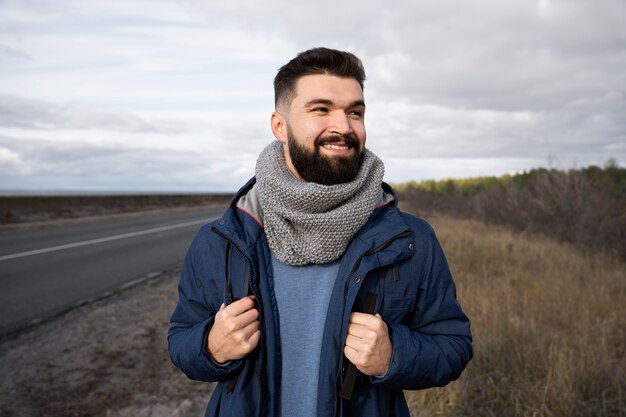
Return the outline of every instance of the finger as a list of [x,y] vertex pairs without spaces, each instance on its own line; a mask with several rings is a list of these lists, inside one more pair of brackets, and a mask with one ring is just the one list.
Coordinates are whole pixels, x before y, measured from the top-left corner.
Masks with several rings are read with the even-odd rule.
[[260,340],[261,335],[261,331],[259,330],[257,330],[250,336],[248,340],[250,345],[252,348],[253,349],[257,346]]
[[252,322],[241,328],[241,332],[243,337],[247,339],[248,338],[255,332],[260,329],[260,323],[258,320]]
[[378,334],[382,334],[386,332],[384,330],[385,326],[384,321],[376,319],[365,324],[366,325],[360,324],[350,323],[348,329],[348,333],[352,334],[359,337],[369,339],[376,336]]
[[359,324],[370,327],[371,323],[375,322],[380,319],[375,316],[370,314],[357,312],[353,312],[350,316],[350,323]]
[[236,349],[240,349],[246,352],[252,351],[257,345],[260,339],[261,330],[257,326],[251,325],[250,327],[245,329],[246,333],[241,335],[240,336],[237,345]]
[[368,350],[369,350],[369,344],[363,340],[359,338],[351,336],[347,336],[345,346],[349,347],[360,353],[362,353]]
[[364,325],[351,323],[348,327],[348,334],[350,334],[354,336],[362,338],[367,336],[366,335],[372,330],[370,328]]
[[225,332],[230,333],[236,332],[240,330],[245,328],[252,323],[259,322],[258,318],[259,314],[257,309],[251,309],[253,310],[248,310],[236,317],[225,315],[220,317],[218,313],[219,321]]
[[363,328],[361,329],[356,329],[351,331],[348,335],[355,338],[360,340],[365,343],[374,343],[377,338],[377,333],[371,329]]
[[254,299],[250,297],[245,297],[232,303],[225,307],[225,312],[232,316],[238,316],[247,310],[252,309],[255,305]]
[[237,321],[239,327],[244,327],[251,323],[255,321],[258,321],[259,317],[259,313],[257,309],[253,308],[244,312],[238,316],[233,318]]
[[350,325],[359,326],[366,328],[378,333],[385,332],[386,326],[384,320],[378,315],[372,315],[360,313],[351,313],[354,314],[360,314],[353,317],[355,318],[350,320]]
[[353,363],[354,363],[358,360],[359,356],[359,352],[355,349],[351,347],[346,345],[344,348],[344,354],[349,361]]

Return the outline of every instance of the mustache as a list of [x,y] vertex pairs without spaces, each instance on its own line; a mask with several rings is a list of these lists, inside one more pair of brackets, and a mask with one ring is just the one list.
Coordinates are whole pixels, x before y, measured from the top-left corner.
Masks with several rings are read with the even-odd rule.
[[347,135],[343,136],[336,135],[330,136],[317,138],[314,142],[315,147],[320,147],[326,144],[331,143],[335,143],[342,142],[351,148],[359,146],[359,142],[357,138],[353,135]]

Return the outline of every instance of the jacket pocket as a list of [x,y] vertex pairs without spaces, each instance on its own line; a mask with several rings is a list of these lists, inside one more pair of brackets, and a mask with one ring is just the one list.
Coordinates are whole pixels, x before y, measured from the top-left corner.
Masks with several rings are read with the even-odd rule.
[[402,390],[392,390],[379,386],[374,385],[370,382],[370,378],[364,375],[360,375],[360,379],[356,387],[351,401],[346,404],[344,416],[349,417],[375,416],[396,417],[411,417]]
[[216,387],[212,395],[206,412],[205,417],[217,417],[262,416],[266,414],[263,410],[261,380],[258,367],[253,365],[257,362],[250,357],[243,366],[232,389],[227,389],[229,382],[220,382]]
[[386,297],[383,303],[383,307],[381,313],[381,317],[385,320],[396,323],[403,323],[409,316],[412,310],[413,303],[413,299],[408,297],[394,298]]
[[415,304],[417,295],[417,282],[408,275],[406,270],[403,271],[402,265],[397,263],[385,268],[381,272],[381,284],[382,290],[381,292],[384,296],[380,312],[381,317],[388,321],[402,324],[408,321]]

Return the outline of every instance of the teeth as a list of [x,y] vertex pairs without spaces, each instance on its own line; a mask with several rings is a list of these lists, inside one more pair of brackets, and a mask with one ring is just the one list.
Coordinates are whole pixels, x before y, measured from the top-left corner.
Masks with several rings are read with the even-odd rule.
[[350,148],[347,146],[342,146],[330,144],[327,144],[323,146],[326,148],[341,150],[346,150]]

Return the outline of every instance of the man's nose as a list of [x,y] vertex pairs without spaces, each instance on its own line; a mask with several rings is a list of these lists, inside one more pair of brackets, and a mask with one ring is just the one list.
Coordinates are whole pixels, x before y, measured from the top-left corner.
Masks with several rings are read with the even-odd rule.
[[353,133],[353,129],[350,120],[347,115],[342,111],[337,111],[332,115],[331,120],[330,130],[331,134],[334,134],[342,136]]

